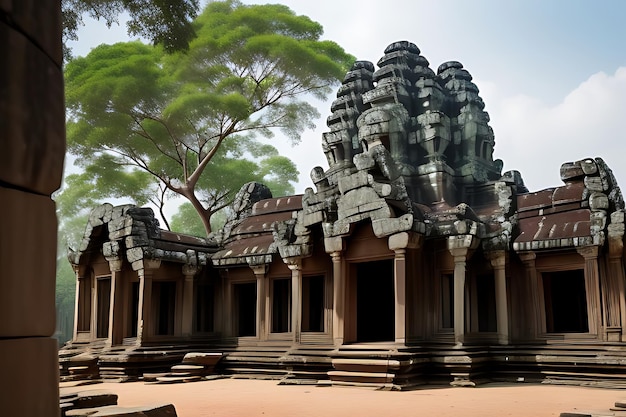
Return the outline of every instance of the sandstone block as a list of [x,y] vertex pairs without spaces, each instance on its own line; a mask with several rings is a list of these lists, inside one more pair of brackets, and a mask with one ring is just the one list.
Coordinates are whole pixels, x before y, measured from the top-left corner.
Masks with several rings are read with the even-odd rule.
[[96,408],[92,408],[72,410],[67,411],[66,416],[69,417],[107,417],[111,416],[120,417],[175,417],[177,416],[175,408],[172,404],[167,404],[165,405],[159,404],[157,405],[151,405],[131,407],[108,406]]
[[61,20],[61,14],[58,0],[48,0],[44,1],[38,0],[2,0],[0,3],[0,10],[10,13],[15,26],[22,32],[27,34],[46,54],[50,56],[55,63],[60,67],[62,63]]
[[[0,148],[0,181],[42,194],[49,195],[60,187],[65,153],[65,125],[63,93],[63,78],[61,68],[23,35],[4,24],[0,24],[0,79],[11,81],[0,85]],[[45,13],[45,9],[59,6],[54,2],[37,2],[30,0],[22,2],[31,5],[33,16]],[[21,1],[13,0],[13,6],[18,19],[25,8]],[[24,19],[36,20],[23,15]],[[47,33],[48,38],[55,38]]]
[[[59,384],[57,350],[57,341],[51,338],[38,338],[0,339],[0,367],[3,381],[0,393],[1,415],[6,416],[22,416],[26,417],[45,416],[59,416]],[[27,392],[28,397],[24,397]]]
[[596,162],[592,159],[584,159],[586,160],[579,161],[582,169],[585,175],[593,175],[597,173],[598,172],[598,168]]
[[580,163],[576,162],[576,163],[569,162],[561,165],[560,170],[560,176],[561,180],[565,182],[576,179],[581,178],[585,175]]
[[346,194],[348,191],[362,187],[368,185],[368,176],[367,172],[363,171],[359,171],[354,174],[349,176],[340,178],[339,181],[339,189],[342,194]]
[[57,222],[54,202],[47,197],[0,187],[0,245],[0,264],[2,268],[0,281],[0,337],[18,337],[51,336],[55,329],[55,277],[57,244],[56,239]]

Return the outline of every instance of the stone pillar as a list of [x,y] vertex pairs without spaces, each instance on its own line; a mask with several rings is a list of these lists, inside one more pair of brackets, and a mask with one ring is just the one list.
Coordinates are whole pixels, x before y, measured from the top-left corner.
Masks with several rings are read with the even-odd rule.
[[455,343],[459,345],[463,343],[465,332],[465,291],[466,269],[466,262],[471,256],[473,251],[478,244],[478,240],[471,235],[461,235],[457,236],[450,236],[447,242],[449,250],[454,259],[454,321]]
[[346,285],[345,266],[345,261],[342,255],[344,249],[344,242],[342,237],[324,238],[325,251],[331,255],[333,267],[333,328],[332,333],[335,346],[344,344],[345,330],[345,316],[346,302],[345,289]]
[[137,336],[136,343],[139,347],[143,340],[152,337],[155,331],[151,308],[152,300],[152,278],[154,271],[160,267],[160,260],[153,260],[143,259],[143,268],[138,271],[139,277],[139,292]]
[[598,260],[599,246],[588,246],[577,248],[578,253],[585,259],[584,276],[585,274],[585,287],[587,295],[589,329],[589,333],[596,334],[601,338],[602,314],[600,304],[599,278],[598,267]]
[[76,276],[75,303],[74,321],[73,336],[73,340],[76,341],[78,337],[80,310],[81,303],[85,300],[80,301],[81,297],[80,296],[83,290],[80,290],[86,285],[90,285],[88,281],[84,278],[85,271],[85,267],[81,268],[78,266],[74,266],[74,271]]
[[302,267],[300,259],[289,261],[287,264],[292,273],[291,290],[292,288],[291,319],[291,328],[293,336],[293,340],[296,344],[300,342],[301,329],[302,295]]
[[124,299],[125,301],[124,285],[121,272],[122,266],[122,260],[118,259],[109,260],[109,265],[111,273],[110,301],[109,312],[109,321],[108,338],[107,343],[109,346],[122,344],[123,340],[125,318],[124,317]]
[[525,287],[530,298],[525,305],[526,309],[522,313],[526,320],[520,320],[523,326],[522,333],[529,338],[536,339],[541,332],[542,326],[539,320],[541,316],[539,312],[543,310],[544,306],[540,305],[539,292],[539,283],[535,264],[536,258],[536,253],[531,251],[517,253],[524,266],[525,276]]
[[55,205],[50,196],[61,184],[65,146],[60,0],[23,1],[6,0],[0,2],[0,228],[0,263],[2,270],[0,277],[0,365],[3,381],[0,397],[2,415],[27,417],[59,415],[57,341],[51,337],[55,331],[55,281],[57,242],[57,220],[55,214]]
[[344,341],[344,325],[345,303],[345,277],[343,271],[344,262],[342,258],[342,252],[332,252],[331,255],[333,266],[333,338],[335,345],[342,345]]
[[394,335],[395,343],[405,344],[407,335],[406,294],[406,283],[407,273],[406,256],[407,248],[416,248],[420,246],[422,236],[414,233],[402,232],[390,236],[388,239],[388,245],[389,249],[394,251],[394,282],[395,304],[395,313],[394,320],[395,326]]
[[494,271],[496,303],[496,307],[498,339],[499,344],[504,345],[508,345],[510,339],[508,321],[508,301],[507,296],[506,269],[505,271],[507,257],[505,250],[496,250],[487,254]]
[[182,272],[184,276],[182,304],[182,324],[181,331],[183,337],[190,337],[193,333],[193,315],[194,297],[193,299],[194,291],[194,278],[199,269],[196,265],[190,265],[186,264],[182,266]]
[[624,259],[623,257],[624,245],[623,241],[626,228],[626,214],[623,209],[611,213],[610,222],[607,227],[608,235],[608,278],[610,281],[612,300],[609,300],[608,304],[613,305],[611,316],[608,320],[611,327],[607,327],[607,340],[612,341],[626,341],[626,337],[624,330],[626,323],[626,275],[624,269]]
[[268,296],[266,289],[266,281],[265,277],[268,270],[268,265],[264,264],[262,265],[250,266],[255,275],[257,284],[257,337],[261,340],[266,340],[268,335],[267,310],[268,305],[266,299]]

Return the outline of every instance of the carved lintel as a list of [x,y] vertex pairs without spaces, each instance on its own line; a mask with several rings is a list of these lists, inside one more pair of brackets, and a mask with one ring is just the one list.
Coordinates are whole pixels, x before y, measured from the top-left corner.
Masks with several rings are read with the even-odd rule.
[[597,246],[586,246],[582,247],[578,247],[576,248],[577,252],[587,260],[596,259],[598,256],[599,251],[599,247]]
[[345,250],[345,243],[343,237],[339,236],[334,237],[330,237],[324,238],[324,243],[326,253],[340,252]]
[[184,264],[182,267],[182,272],[186,279],[187,278],[192,278],[198,273],[200,268],[196,265]]
[[451,254],[455,259],[455,263],[468,260],[472,255],[479,243],[479,239],[472,235],[459,235],[455,236],[448,236],[447,243],[448,249]]
[[493,251],[485,252],[485,257],[489,260],[491,264],[494,269],[504,269],[508,260],[508,253],[503,250],[497,250]]
[[340,251],[336,251],[330,253],[332,260],[333,263],[339,263],[341,260],[342,256],[342,252]]
[[297,270],[301,270],[302,266],[302,262],[301,258],[284,258],[283,260],[290,270],[294,271]]
[[117,258],[107,258],[109,264],[109,268],[111,272],[120,272],[122,268],[122,260]]
[[161,264],[161,260],[159,259],[143,259],[143,263],[144,269],[153,270],[157,269],[159,268]]
[[423,241],[423,235],[413,232],[401,232],[389,236],[388,241],[388,246],[390,250],[405,249],[416,249],[420,247]]
[[532,251],[522,251],[524,252],[519,252],[517,253],[521,261],[528,266],[529,265],[534,267],[534,265],[536,258],[536,253]]
[[267,273],[269,269],[269,265],[267,264],[260,264],[258,265],[249,265],[255,275],[257,276],[262,275],[260,276],[265,276]]

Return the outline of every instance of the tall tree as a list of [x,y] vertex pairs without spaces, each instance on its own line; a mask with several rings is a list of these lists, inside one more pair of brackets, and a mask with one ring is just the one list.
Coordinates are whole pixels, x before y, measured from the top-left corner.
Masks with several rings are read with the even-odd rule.
[[[186,50],[190,41],[196,35],[191,21],[196,17],[199,7],[199,0],[179,0],[175,1],[167,0],[61,0],[63,23],[63,37],[64,45],[70,40],[78,40],[77,30],[83,23],[82,18],[85,14],[97,20],[103,19],[109,27],[116,22],[120,14],[127,13],[130,18],[127,24],[128,35],[140,36],[164,47],[166,51]],[[71,51],[65,45],[64,54],[66,59],[70,59]]]
[[[259,144],[254,138],[255,133],[269,138],[278,129],[296,144],[305,128],[311,128],[318,112],[305,100],[312,95],[324,99],[354,59],[334,42],[321,40],[322,26],[304,16],[299,16],[284,5],[246,5],[233,0],[210,3],[193,24],[198,36],[192,40],[186,53],[164,54],[163,49],[134,42],[98,46],[88,56],[70,61],[66,67],[66,96],[68,112],[68,149],[91,174],[114,168],[130,175],[140,172],[147,173],[165,189],[188,200],[200,217],[207,234],[211,232],[210,217],[233,198],[233,189],[224,190],[222,178],[246,171],[246,159],[255,161],[268,176],[281,179],[281,172],[289,169],[289,161],[283,156],[277,155],[273,147]],[[215,163],[224,158],[230,160],[230,171],[223,172],[224,164]]]

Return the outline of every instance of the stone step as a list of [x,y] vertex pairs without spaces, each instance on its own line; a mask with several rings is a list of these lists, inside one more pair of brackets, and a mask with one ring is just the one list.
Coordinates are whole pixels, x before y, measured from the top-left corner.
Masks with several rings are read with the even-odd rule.
[[204,379],[200,376],[195,375],[197,376],[170,376],[158,377],[156,383],[166,384],[181,383],[200,381]]

